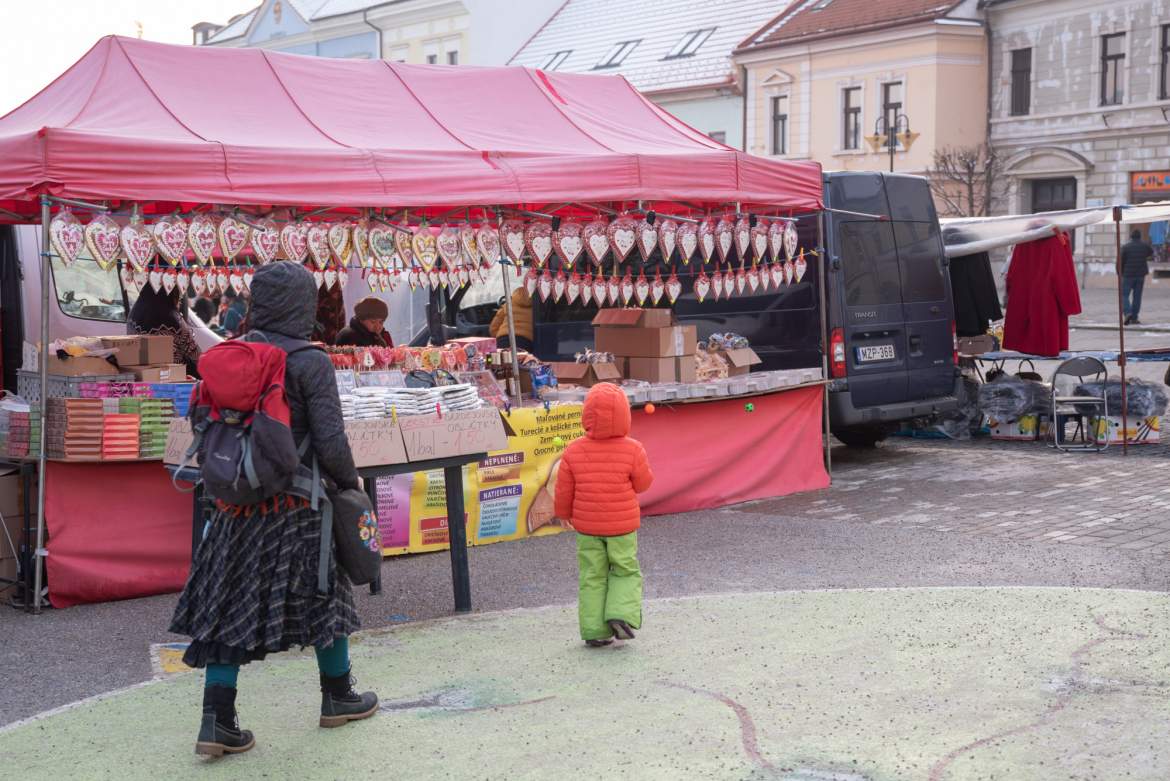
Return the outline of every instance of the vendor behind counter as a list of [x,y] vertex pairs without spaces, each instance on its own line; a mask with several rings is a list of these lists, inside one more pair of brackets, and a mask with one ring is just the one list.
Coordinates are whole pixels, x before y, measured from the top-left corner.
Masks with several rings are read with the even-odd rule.
[[[511,296],[516,343],[518,349],[535,352],[534,336],[533,304],[531,297],[525,288],[517,288]],[[497,347],[510,349],[507,315],[507,302],[501,304],[494,316],[489,327],[489,334],[496,339]]]
[[347,327],[339,332],[336,339],[336,346],[392,347],[393,343],[385,327],[385,322],[389,316],[389,308],[384,300],[371,296],[363,299],[355,305],[354,314]]

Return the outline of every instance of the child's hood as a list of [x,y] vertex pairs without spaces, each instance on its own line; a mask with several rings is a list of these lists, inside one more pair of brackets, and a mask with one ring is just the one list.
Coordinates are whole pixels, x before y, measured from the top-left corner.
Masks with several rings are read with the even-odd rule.
[[624,392],[616,385],[609,383],[601,383],[592,387],[586,397],[582,414],[582,426],[590,439],[605,439],[628,436],[631,424],[631,414],[628,400]]

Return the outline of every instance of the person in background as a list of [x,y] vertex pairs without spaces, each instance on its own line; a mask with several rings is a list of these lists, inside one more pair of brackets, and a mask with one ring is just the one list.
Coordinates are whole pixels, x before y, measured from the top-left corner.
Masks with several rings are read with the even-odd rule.
[[[535,351],[532,300],[526,289],[522,287],[516,289],[511,296],[517,349],[531,352]],[[498,348],[510,349],[506,303],[501,303],[489,326],[489,334],[496,339]]]
[[1141,230],[1133,229],[1130,235],[1130,240],[1122,247],[1121,256],[1122,293],[1125,318],[1125,324],[1140,324],[1139,316],[1145,279],[1150,270],[1149,261],[1153,255],[1153,248],[1142,240]]
[[[252,733],[239,727],[235,706],[239,667],[294,647],[314,646],[322,694],[319,727],[330,728],[374,716],[379,702],[375,692],[355,692],[347,638],[360,627],[351,584],[332,551],[325,552],[330,561],[321,564],[322,510],[314,510],[309,502],[286,493],[270,507],[239,507],[218,502],[191,564],[189,576],[173,614],[170,631],[192,638],[182,658],[189,667],[206,668],[201,722],[195,753],[213,756],[246,752],[256,744]],[[332,363],[321,349],[300,349],[287,354],[285,383],[293,441],[309,443],[301,465],[318,464],[324,478],[342,489],[359,489],[360,481],[346,436]],[[271,263],[258,269],[252,285],[251,329],[244,338],[289,350],[300,346],[310,337],[315,321],[315,282],[308,270],[296,263]],[[328,591],[320,594],[317,587],[321,565],[328,575]]]
[[1154,250],[1154,259],[1158,262],[1165,262],[1168,260],[1167,255],[1167,250],[1168,228],[1170,228],[1170,222],[1163,220],[1159,220],[1149,224],[1149,238]]
[[312,339],[330,345],[334,344],[338,333],[346,326],[346,320],[343,295],[339,284],[327,289],[323,284],[318,292],[316,315],[316,323]]
[[173,363],[185,365],[188,376],[198,377],[197,366],[200,351],[190,327],[180,311],[181,293],[176,286],[169,294],[145,284],[131,310],[127,322],[127,334],[132,335],[170,335],[173,339]]
[[371,296],[361,300],[355,305],[354,314],[347,327],[338,333],[335,344],[339,346],[392,347],[393,343],[389,335],[385,330],[385,321],[389,315],[388,305],[381,299]]
[[216,308],[214,302],[209,298],[205,296],[198,296],[190,306],[191,310],[203,321],[203,323],[214,330],[213,324],[216,314]]
[[623,390],[612,383],[601,383],[588,390],[580,420],[586,435],[573,441],[563,452],[556,479],[554,505],[556,517],[568,521],[577,532],[577,555],[579,566],[579,630],[582,638],[589,647],[607,646],[614,638],[631,640],[642,622],[642,575],[637,558],[637,531],[640,526],[640,505],[636,494],[648,490],[654,478],[643,444],[628,436],[631,424],[630,404]]
[[219,319],[221,328],[227,338],[233,338],[242,334],[248,310],[248,303],[243,293],[238,293],[230,287],[224,291],[223,301],[225,305]]

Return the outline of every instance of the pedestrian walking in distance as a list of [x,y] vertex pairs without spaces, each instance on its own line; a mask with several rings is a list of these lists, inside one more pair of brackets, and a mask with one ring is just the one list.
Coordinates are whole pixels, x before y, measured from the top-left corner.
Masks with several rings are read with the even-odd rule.
[[654,478],[643,444],[628,436],[631,424],[630,404],[624,392],[614,384],[604,383],[593,386],[587,395],[581,416],[585,435],[566,447],[556,477],[555,506],[557,517],[569,520],[577,534],[577,553],[579,568],[579,626],[582,639],[592,648],[611,644],[614,639],[633,640],[635,630],[641,628],[643,579],[637,558],[637,531],[640,526],[640,509],[637,494],[648,490]]
[[[347,637],[360,627],[350,583],[332,548],[321,551],[323,511],[291,489],[251,506],[228,505],[219,500],[192,563],[190,574],[175,610],[170,630],[193,638],[182,659],[188,666],[206,669],[201,723],[195,753],[214,756],[248,751],[255,743],[252,732],[239,728],[235,707],[239,667],[294,646],[315,647],[322,698],[319,726],[334,727],[375,714],[379,701],[374,693],[353,691]],[[314,474],[313,463],[328,488],[358,489],[360,481],[346,437],[333,367],[327,354],[308,343],[315,324],[317,292],[313,276],[298,263],[280,262],[260,267],[251,286],[250,330],[242,341],[270,345],[284,352],[284,390],[293,443],[308,443],[308,448],[294,451],[291,459],[298,473]],[[194,420],[198,431],[207,420]],[[201,464],[210,462],[201,451]]]
[[1130,240],[1122,247],[1121,258],[1122,290],[1124,306],[1125,324],[1140,324],[1139,316],[1145,279],[1150,270],[1149,261],[1154,255],[1153,247],[1142,240],[1141,232],[1135,228],[1130,235]]

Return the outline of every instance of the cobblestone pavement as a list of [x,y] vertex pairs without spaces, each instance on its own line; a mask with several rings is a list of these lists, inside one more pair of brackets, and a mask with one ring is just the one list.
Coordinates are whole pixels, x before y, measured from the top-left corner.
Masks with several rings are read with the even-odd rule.
[[1128,456],[1118,447],[1099,453],[1060,454],[1041,442],[997,442],[984,437],[965,442],[892,438],[872,452],[837,450],[833,487],[828,494],[808,494],[740,506],[738,512],[788,515],[966,534],[994,535],[1014,540],[1051,542],[1170,555],[1170,445],[1131,446]]

